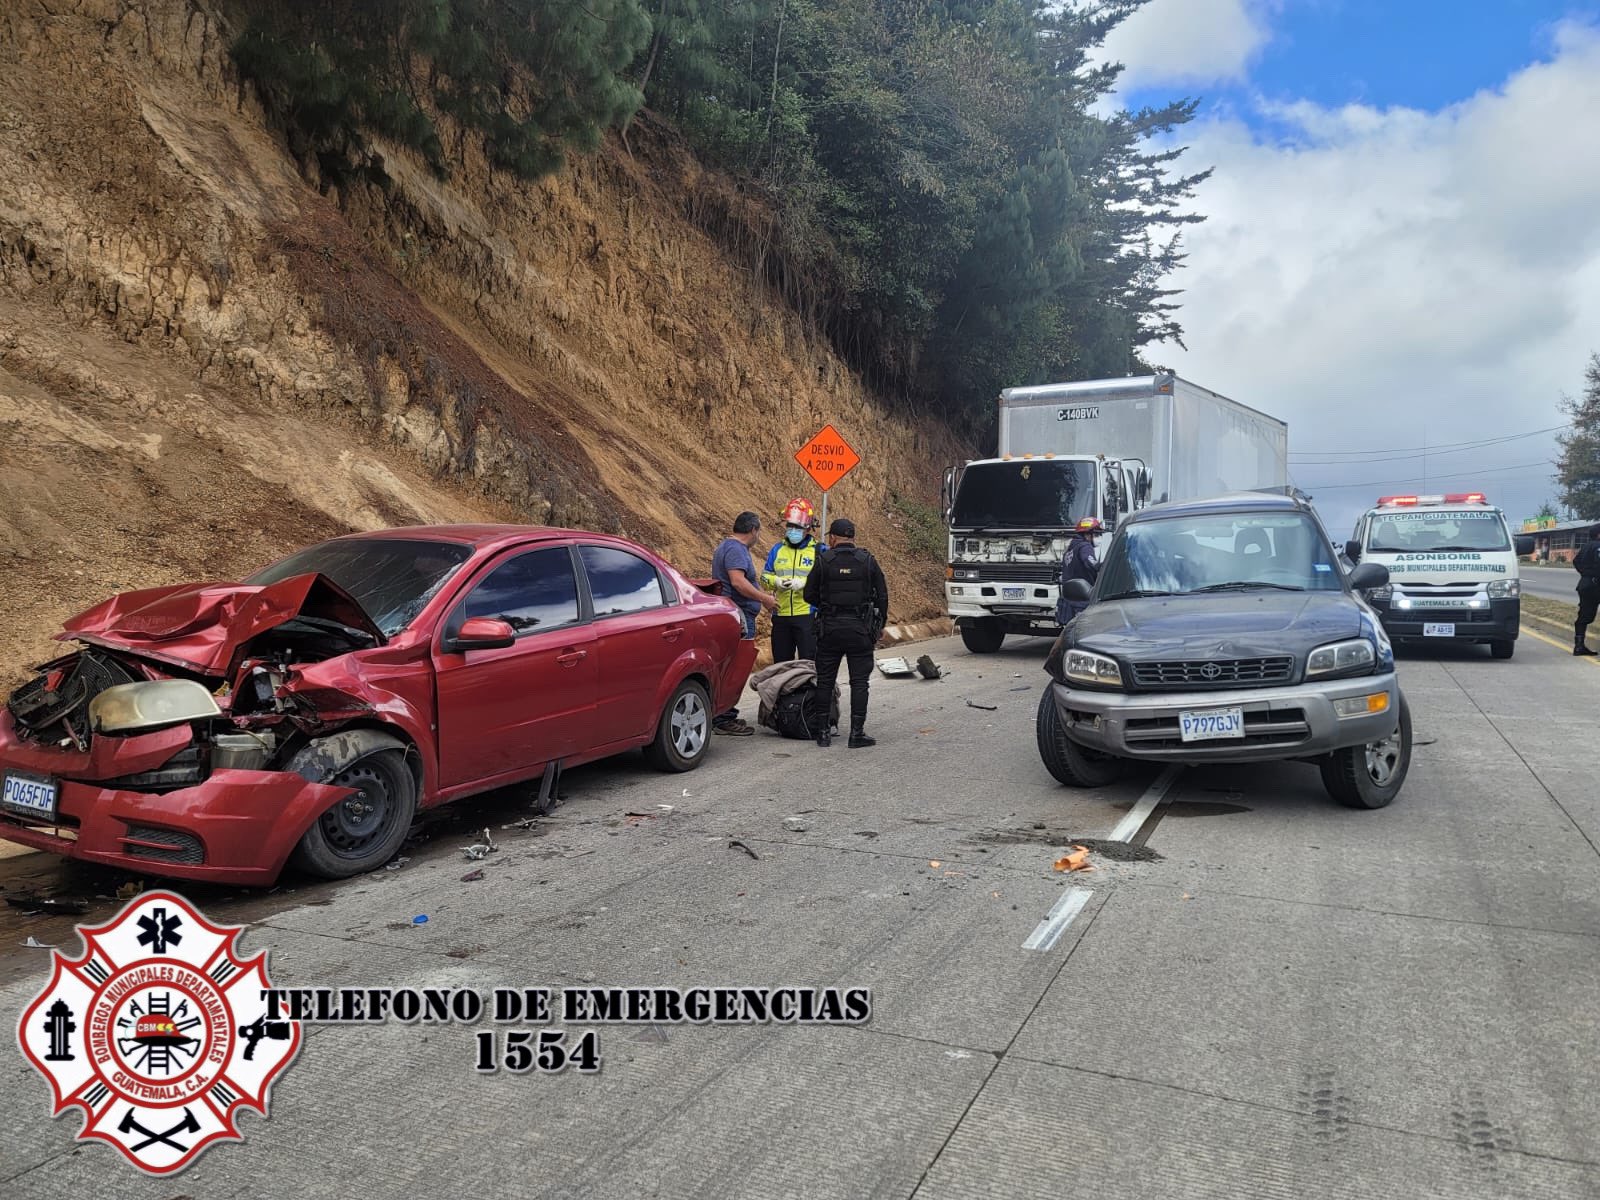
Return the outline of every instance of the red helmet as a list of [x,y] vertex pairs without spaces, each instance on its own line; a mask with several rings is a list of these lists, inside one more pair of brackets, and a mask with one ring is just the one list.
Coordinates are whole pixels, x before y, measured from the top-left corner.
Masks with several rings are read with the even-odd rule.
[[802,528],[809,528],[816,523],[815,511],[810,502],[803,498],[794,498],[785,507],[783,518],[785,524],[798,526]]
[[1104,533],[1104,526],[1100,519],[1092,517],[1087,517],[1080,520],[1075,527],[1075,532],[1084,536],[1095,536]]

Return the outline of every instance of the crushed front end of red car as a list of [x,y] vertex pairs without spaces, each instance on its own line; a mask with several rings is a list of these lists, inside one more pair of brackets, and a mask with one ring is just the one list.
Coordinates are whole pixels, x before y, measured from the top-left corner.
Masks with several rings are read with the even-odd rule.
[[316,782],[283,767],[295,746],[377,708],[383,700],[342,692],[313,670],[327,660],[382,641],[351,600],[325,578],[304,576],[263,587],[208,584],[125,593],[73,619],[61,636],[84,643],[80,651],[44,665],[0,708],[0,838],[85,861],[180,878],[243,884],[272,883],[309,825],[353,789]]

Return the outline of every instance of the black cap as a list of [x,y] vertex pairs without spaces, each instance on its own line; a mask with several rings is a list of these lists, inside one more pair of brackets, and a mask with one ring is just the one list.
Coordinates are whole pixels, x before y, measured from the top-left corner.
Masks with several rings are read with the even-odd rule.
[[830,536],[836,536],[853,539],[857,533],[853,521],[843,518],[837,518],[831,522],[828,532]]
[[761,522],[759,516],[753,511],[744,511],[737,516],[733,524],[733,532],[740,534],[753,532],[761,528]]

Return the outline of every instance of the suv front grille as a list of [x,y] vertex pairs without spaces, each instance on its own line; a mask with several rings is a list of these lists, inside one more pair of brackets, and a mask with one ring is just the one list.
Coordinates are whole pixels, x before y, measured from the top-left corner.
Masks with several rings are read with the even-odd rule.
[[1310,737],[1310,727],[1301,708],[1244,713],[1244,737],[1190,742],[1182,741],[1178,717],[1129,719],[1124,733],[1128,743],[1144,750],[1172,750],[1202,756],[1210,752],[1223,753],[1241,747],[1292,746]]
[[1294,661],[1292,656],[1271,657],[1224,660],[1188,660],[1131,663],[1133,683],[1144,690],[1223,688],[1245,685],[1287,683],[1293,675]]

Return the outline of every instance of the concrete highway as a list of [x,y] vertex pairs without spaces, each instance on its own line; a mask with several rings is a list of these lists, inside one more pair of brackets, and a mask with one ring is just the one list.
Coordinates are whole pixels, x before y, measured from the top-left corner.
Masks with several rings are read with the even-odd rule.
[[[46,1082],[14,1051],[0,1060],[0,1192],[13,1200],[84,1197],[768,1197],[1426,1198],[1600,1197],[1600,796],[1593,759],[1600,667],[1528,633],[1511,662],[1469,650],[1412,651],[1401,664],[1418,740],[1408,784],[1390,809],[1356,813],[1334,805],[1310,766],[1143,772],[1104,792],[1074,792],[1051,781],[1033,748],[1044,641],[1012,641],[998,656],[968,656],[953,639],[916,646],[950,668],[946,679],[874,679],[871,750],[823,749],[768,734],[719,741],[704,768],[684,776],[656,775],[632,758],[569,773],[562,806],[523,830],[516,796],[470,803],[396,869],[331,886],[295,882],[266,897],[185,888],[213,920],[250,923],[243,948],[270,951],[273,982],[293,986],[837,985],[872,988],[872,1019],[863,1027],[601,1026],[598,1075],[475,1074],[472,1026],[316,1026],[272,1095],[271,1119],[243,1118],[244,1143],[214,1148],[178,1179],[143,1178],[103,1145],[76,1145],[77,1114],[50,1121]],[[18,947],[25,935],[76,949],[71,919],[10,914],[0,955],[0,1011],[14,1018],[47,978],[48,952]],[[1147,861],[1091,855],[1091,873],[1058,874],[1051,864],[1081,838],[1108,839],[1144,799]],[[7,860],[0,883],[106,889],[115,882],[31,856]],[[502,849],[474,865],[457,849],[487,824]]]
[[1523,564],[1519,572],[1524,592],[1541,597],[1563,601],[1569,604],[1577,604],[1575,591],[1578,575],[1573,568],[1565,564],[1549,567],[1533,567]]

